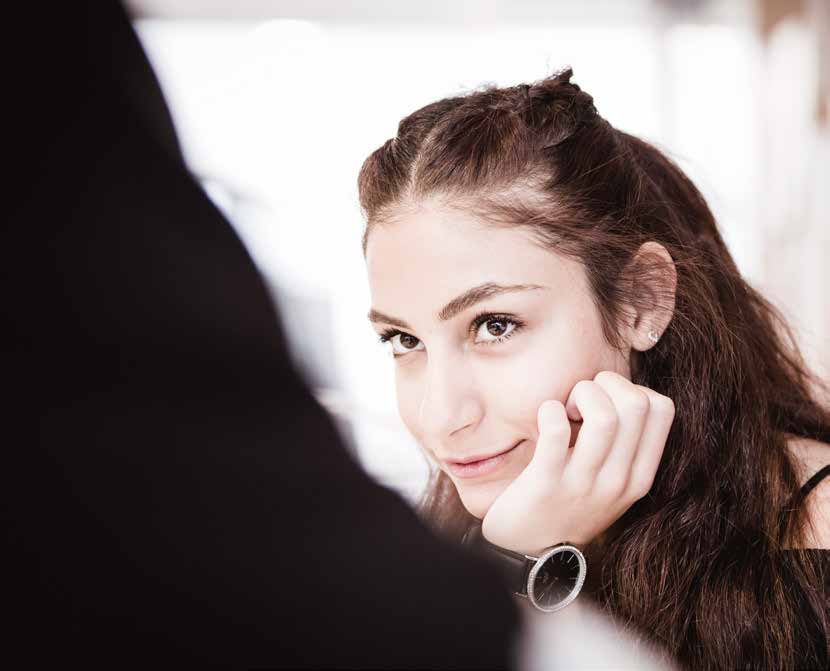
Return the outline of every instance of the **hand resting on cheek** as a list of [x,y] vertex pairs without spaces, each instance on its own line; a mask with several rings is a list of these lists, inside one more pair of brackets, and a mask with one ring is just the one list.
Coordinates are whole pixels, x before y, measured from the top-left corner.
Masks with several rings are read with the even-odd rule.
[[[534,556],[543,549],[564,541],[586,545],[606,529],[651,488],[675,414],[674,404],[671,399],[611,371],[601,371],[591,380],[582,380],[575,385],[565,404],[555,400],[544,401],[537,413],[538,437],[534,455],[523,471],[494,501],[482,521],[482,533],[487,540],[499,546]],[[582,424],[575,441],[571,441],[571,423],[581,420]]]

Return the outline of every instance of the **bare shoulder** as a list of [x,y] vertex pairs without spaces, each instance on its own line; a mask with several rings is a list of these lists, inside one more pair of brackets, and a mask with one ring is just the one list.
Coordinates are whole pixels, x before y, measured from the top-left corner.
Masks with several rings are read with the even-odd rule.
[[[818,485],[810,492],[805,503],[812,529],[808,531],[807,548],[830,549],[830,475],[820,481]],[[790,436],[788,440],[788,446],[795,459],[795,463],[799,471],[800,483],[804,484],[819,470],[830,463],[830,444],[803,438]]]

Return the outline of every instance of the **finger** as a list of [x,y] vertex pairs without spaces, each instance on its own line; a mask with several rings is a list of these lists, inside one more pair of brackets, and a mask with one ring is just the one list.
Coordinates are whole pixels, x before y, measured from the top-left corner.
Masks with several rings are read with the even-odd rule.
[[547,400],[540,405],[537,414],[537,420],[538,436],[532,462],[536,462],[545,473],[552,475],[561,473],[568,458],[569,450],[570,426],[564,405],[556,400]]
[[639,449],[642,435],[650,407],[649,397],[636,385],[623,376],[611,371],[602,371],[595,376],[594,381],[604,389],[614,403],[618,418],[618,424],[616,436],[600,472],[599,478],[610,482],[619,488],[619,493],[624,492],[628,485],[633,462]]
[[638,498],[645,496],[651,488],[655,475],[660,463],[668,436],[675,416],[675,406],[671,399],[643,386],[637,385],[649,397],[650,409],[640,442],[640,447],[632,465],[629,483],[633,494]]
[[573,407],[583,419],[579,435],[565,469],[565,477],[574,477],[574,481],[592,484],[610,449],[615,436],[618,421],[615,407],[611,399],[601,386],[592,381],[583,380],[574,385],[565,408]]

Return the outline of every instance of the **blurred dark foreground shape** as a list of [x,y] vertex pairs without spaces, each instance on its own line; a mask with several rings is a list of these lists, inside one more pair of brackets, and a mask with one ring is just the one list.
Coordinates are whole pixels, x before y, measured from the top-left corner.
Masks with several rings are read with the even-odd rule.
[[167,108],[123,8],[113,3],[63,3],[32,6],[33,16],[12,22],[20,42],[7,85],[12,178],[6,196],[11,203],[3,246],[7,388],[37,414],[35,440],[26,413],[9,412],[9,425],[21,429],[21,439],[5,443],[5,595],[5,656],[34,666],[53,660],[115,667],[192,662],[252,666],[495,668],[509,666],[519,615],[496,572],[431,535],[399,496],[373,483],[346,453],[332,423],[290,364],[285,338],[265,287],[238,238],[186,169]]

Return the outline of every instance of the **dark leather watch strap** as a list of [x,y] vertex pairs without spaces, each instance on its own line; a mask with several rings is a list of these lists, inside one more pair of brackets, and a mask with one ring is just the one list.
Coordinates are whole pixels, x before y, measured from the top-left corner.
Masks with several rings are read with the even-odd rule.
[[513,592],[523,596],[527,596],[527,582],[531,568],[535,563],[535,559],[529,559],[526,555],[496,546],[485,539],[482,534],[480,525],[476,525],[468,531],[463,540],[464,544],[469,546],[487,558],[501,570]]

